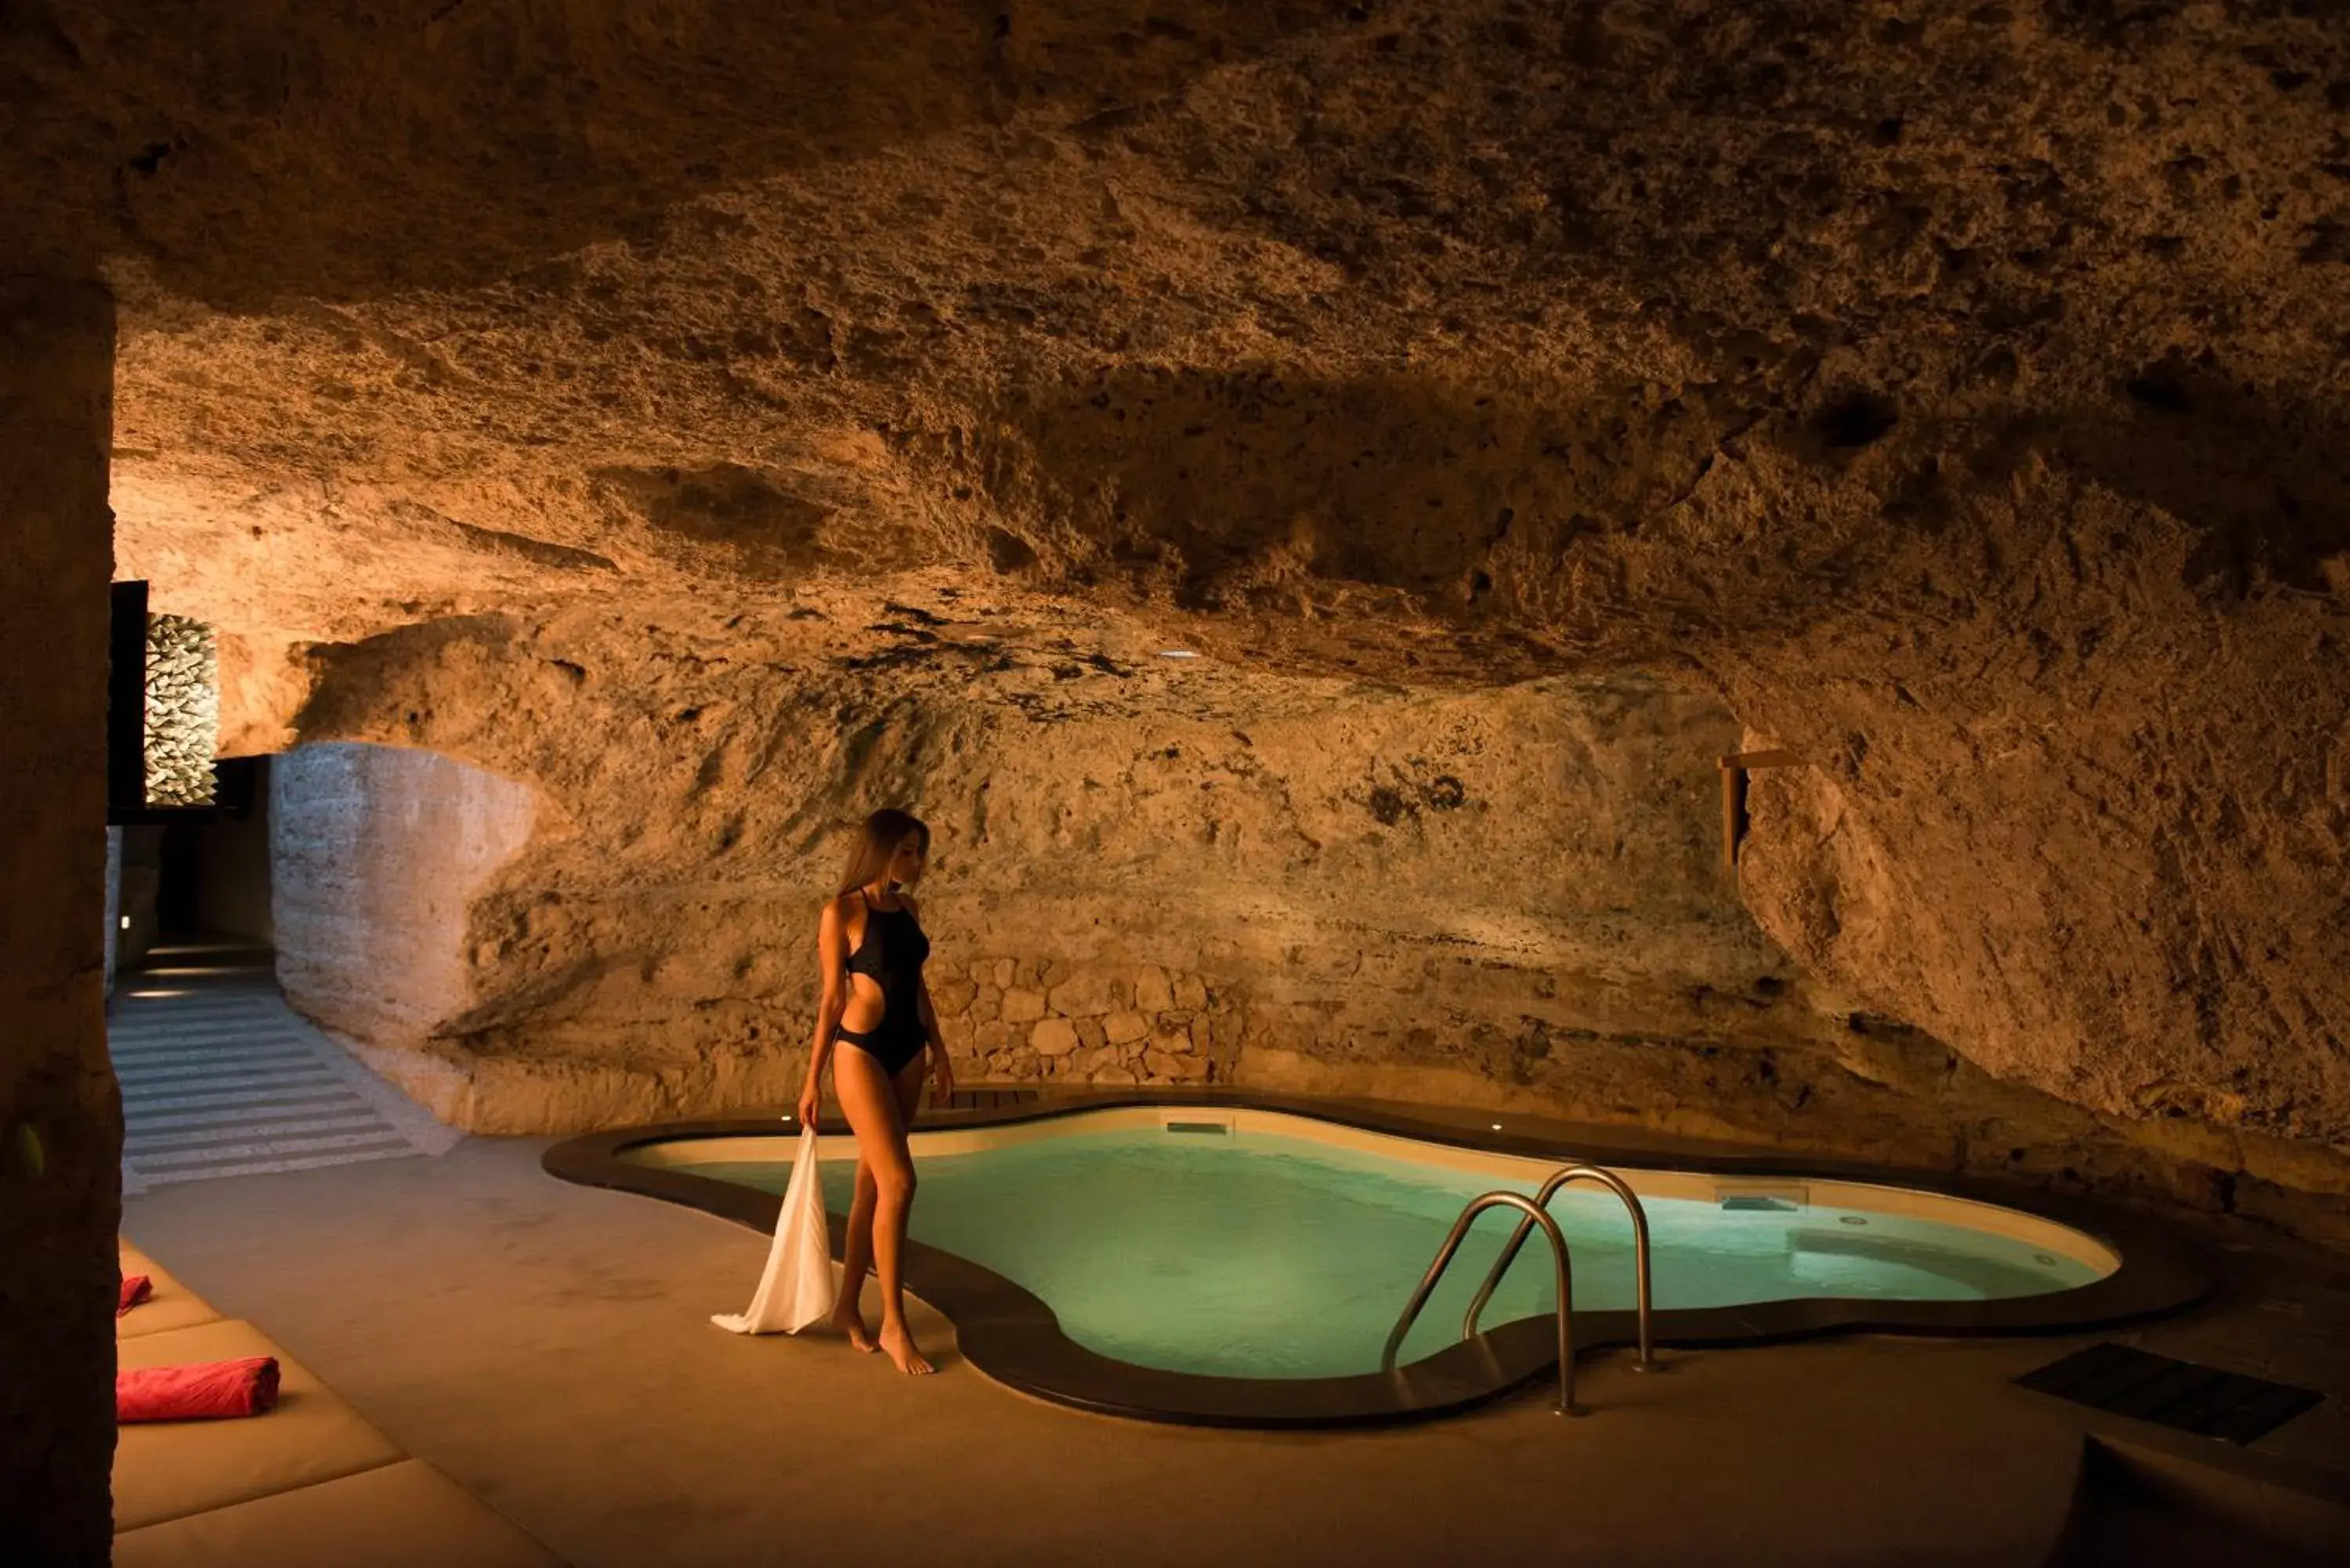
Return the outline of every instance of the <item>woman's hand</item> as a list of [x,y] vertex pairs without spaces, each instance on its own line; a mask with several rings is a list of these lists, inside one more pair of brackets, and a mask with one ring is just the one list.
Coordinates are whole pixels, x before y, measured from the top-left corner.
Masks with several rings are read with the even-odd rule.
[[955,1082],[949,1054],[943,1049],[936,1049],[934,1053],[933,1106],[944,1107],[951,1104],[955,1088]]
[[800,1123],[804,1127],[816,1127],[820,1106],[820,1087],[816,1079],[811,1075],[798,1102],[797,1113]]

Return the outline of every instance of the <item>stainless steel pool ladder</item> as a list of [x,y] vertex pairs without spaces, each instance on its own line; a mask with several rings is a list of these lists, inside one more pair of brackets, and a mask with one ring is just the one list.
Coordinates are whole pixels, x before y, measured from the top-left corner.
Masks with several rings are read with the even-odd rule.
[[1554,1251],[1560,1382],[1559,1414],[1572,1416],[1586,1414],[1573,1400],[1574,1361],[1571,1322],[1571,1264],[1567,1244],[1546,1207],[1558,1190],[1577,1180],[1589,1181],[1614,1191],[1626,1206],[1635,1231],[1638,1351],[1638,1370],[1653,1372],[1649,1236],[1644,1210],[1629,1186],[1614,1173],[1596,1167],[1576,1165],[1561,1168],[1545,1179],[1536,1198],[1531,1200],[1517,1192],[1495,1191],[1478,1196],[1465,1207],[1389,1335],[1382,1353],[1382,1370],[1392,1370],[1402,1343],[1477,1217],[1489,1208],[1506,1207],[1521,1210],[1523,1217],[1463,1316],[1462,1340],[1474,1335],[1477,1320],[1534,1227],[1540,1224]]

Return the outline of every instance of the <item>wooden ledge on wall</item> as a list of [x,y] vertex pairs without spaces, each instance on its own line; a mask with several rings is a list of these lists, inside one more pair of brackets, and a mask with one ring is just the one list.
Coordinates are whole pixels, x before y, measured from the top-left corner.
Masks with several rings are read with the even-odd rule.
[[1746,803],[1748,772],[1757,768],[1803,765],[1804,761],[1797,753],[1783,749],[1770,749],[1724,754],[1718,759],[1721,780],[1724,866],[1735,872],[1739,846],[1747,827]]

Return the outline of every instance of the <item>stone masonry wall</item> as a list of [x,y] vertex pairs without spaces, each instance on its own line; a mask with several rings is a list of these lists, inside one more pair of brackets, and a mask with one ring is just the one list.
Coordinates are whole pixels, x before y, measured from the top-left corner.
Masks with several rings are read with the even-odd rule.
[[1004,956],[974,960],[951,977],[931,979],[931,992],[950,1052],[970,1060],[992,1079],[1078,1081],[1109,1085],[1230,1083],[1234,1075],[1246,1015],[1230,991],[1196,973],[1149,964],[1106,964]]
[[466,936],[471,897],[527,839],[534,823],[534,799],[523,786],[444,757],[387,747],[332,743],[300,747],[276,761],[271,776],[272,903],[280,982],[297,1005],[327,1025],[360,1038],[399,1034],[462,1010],[473,998]]

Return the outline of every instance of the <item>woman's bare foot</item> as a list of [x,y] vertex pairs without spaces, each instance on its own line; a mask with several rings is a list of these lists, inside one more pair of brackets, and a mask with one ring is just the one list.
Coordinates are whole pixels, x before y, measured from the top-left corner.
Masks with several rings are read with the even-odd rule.
[[929,1375],[934,1371],[932,1365],[922,1355],[906,1326],[901,1323],[894,1325],[885,1324],[880,1336],[880,1348],[887,1352],[901,1371],[910,1376]]
[[830,1321],[835,1330],[846,1334],[854,1348],[863,1353],[872,1353],[879,1347],[862,1318],[861,1303],[852,1299],[843,1301],[837,1306]]

